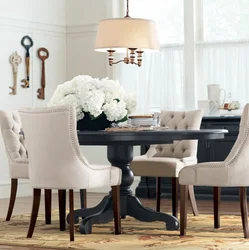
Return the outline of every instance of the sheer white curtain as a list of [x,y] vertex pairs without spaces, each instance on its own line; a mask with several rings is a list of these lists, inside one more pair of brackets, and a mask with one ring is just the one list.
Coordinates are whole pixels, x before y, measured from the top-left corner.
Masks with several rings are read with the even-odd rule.
[[221,88],[225,89],[226,93],[231,93],[231,100],[227,99],[228,102],[233,101],[239,101],[242,109],[245,103],[249,102],[249,31],[248,27],[249,17],[249,0],[202,0],[203,4],[202,14],[203,20],[203,25],[202,29],[203,33],[203,37],[197,45],[197,65],[196,65],[198,77],[196,84],[197,94],[197,99],[207,99],[207,84],[220,84]]
[[136,92],[138,104],[136,112],[139,113],[146,113],[163,109],[182,109],[184,105],[184,69],[183,46],[170,46],[161,48],[161,51],[157,53],[144,53],[143,66],[140,68],[134,65],[116,65],[113,69],[113,75],[115,79],[119,80],[122,85],[126,90]]
[[207,93],[206,89],[208,84],[219,84],[225,89],[227,93],[231,93],[232,100],[239,101],[242,107],[243,107],[245,103],[249,102],[249,42],[228,42],[226,43],[213,43],[198,45],[197,49],[199,61],[198,68],[199,66],[199,74],[198,81],[196,85],[197,87],[198,99],[207,99]]

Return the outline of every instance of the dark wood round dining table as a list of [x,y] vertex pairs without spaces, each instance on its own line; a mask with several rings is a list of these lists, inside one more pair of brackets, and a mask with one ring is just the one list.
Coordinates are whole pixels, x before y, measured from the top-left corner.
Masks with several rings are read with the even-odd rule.
[[[111,165],[118,167],[122,170],[122,181],[120,187],[120,216],[123,218],[130,216],[140,221],[148,222],[159,221],[166,222],[166,230],[178,230],[179,226],[179,222],[177,218],[169,214],[154,211],[153,209],[144,207],[136,196],[132,193],[131,188],[134,178],[134,176],[129,166],[133,158],[133,146],[140,145],[165,144],[170,144],[176,140],[190,140],[194,139],[199,140],[210,140],[223,139],[225,134],[229,131],[220,129],[181,130],[165,130],[155,129],[157,130],[139,131],[78,131],[78,139],[80,145],[103,145],[107,146],[107,157]],[[113,220],[112,197],[111,191],[97,206],[90,208],[82,208],[74,211],[75,222],[78,222],[81,217],[82,219],[80,226],[80,233],[85,234],[92,233],[92,224],[100,224],[107,223]]]

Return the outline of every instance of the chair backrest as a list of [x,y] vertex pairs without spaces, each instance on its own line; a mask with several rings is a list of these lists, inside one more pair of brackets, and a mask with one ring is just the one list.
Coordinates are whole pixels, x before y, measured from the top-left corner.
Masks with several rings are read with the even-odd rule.
[[[182,130],[180,129],[195,130],[201,129],[200,128],[203,112],[202,108],[197,110],[185,111],[161,111],[160,118],[160,126],[165,127],[169,127],[169,129]],[[153,157],[166,157],[177,158],[181,159],[185,157],[196,157],[197,153],[197,148],[198,140],[183,140],[181,141],[174,141],[173,144],[157,145],[156,148],[156,153]]]
[[235,143],[232,149],[229,154],[225,160],[226,167],[227,165],[228,167],[228,179],[234,184],[243,186],[243,184],[249,185],[249,104],[246,104],[243,111],[240,124],[239,134]]
[[25,158],[27,158],[27,152],[23,135],[19,132],[21,132],[21,121],[18,112],[12,112],[8,111],[0,110],[0,125],[6,151],[6,152],[9,162],[20,159]]
[[75,107],[65,105],[67,106],[62,106],[43,108],[23,108],[19,110],[20,115],[23,126],[23,130],[29,155],[29,174],[31,185],[35,188],[67,189],[78,188],[88,185],[88,169],[89,165],[86,159],[81,155],[77,137],[76,124],[76,112]]

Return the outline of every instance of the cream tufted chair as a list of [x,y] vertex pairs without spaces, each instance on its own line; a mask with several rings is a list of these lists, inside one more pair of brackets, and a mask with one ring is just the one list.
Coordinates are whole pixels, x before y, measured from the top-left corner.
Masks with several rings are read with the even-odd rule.
[[[112,186],[113,195],[117,199],[113,199],[115,227],[115,233],[119,235],[121,228],[120,229],[119,202],[119,186],[121,182],[121,169],[107,165],[90,165],[87,160],[80,152],[76,129],[76,112],[75,107],[69,106],[57,106],[59,107],[39,108],[23,108],[19,110],[23,126],[23,130],[29,154],[29,173],[31,185],[34,189],[32,214],[31,215],[30,225],[27,237],[31,238],[33,233],[38,213],[40,200],[41,189],[58,189],[59,191],[69,189],[70,231],[70,241],[74,240],[74,227],[73,204],[73,189],[81,189],[94,188],[106,186]],[[60,228],[65,231],[65,210],[60,210],[60,220],[63,220],[64,228]]]
[[[18,184],[18,179],[29,179],[28,168],[28,163],[29,165],[27,150],[26,150],[24,137],[21,132],[21,121],[18,112],[13,112],[0,110],[0,125],[3,139],[9,164],[9,172],[11,180],[11,192],[9,206],[7,214],[6,221],[10,221],[15,202]],[[51,224],[51,190],[45,190],[45,216],[46,224]]]
[[11,180],[11,193],[8,211],[6,221],[10,220],[13,210],[15,202],[17,190],[18,183],[18,179],[28,179],[28,164],[27,151],[25,147],[23,135],[20,134],[21,128],[21,123],[19,115],[17,112],[11,112],[0,110],[0,122],[2,135],[4,143],[9,164],[9,172]]
[[[160,209],[161,178],[162,177],[171,177],[172,181],[172,214],[177,218],[178,210],[178,175],[180,170],[186,166],[198,163],[197,162],[197,148],[198,140],[185,140],[181,141],[174,141],[173,144],[157,145],[152,145],[146,154],[141,156],[135,157],[130,166],[135,176],[144,176],[157,177],[157,187],[156,196],[157,204],[156,209],[159,213]],[[179,130],[183,129],[186,130],[196,130],[200,129],[203,112],[202,110],[195,110],[191,111],[162,111],[160,115],[160,126],[165,127],[169,127],[169,129]],[[194,195],[193,186],[189,186],[189,194],[194,214],[198,216],[198,212]]]
[[214,186],[214,228],[220,228],[220,214],[219,210],[220,198],[220,187],[240,187],[240,203],[242,222],[245,238],[249,238],[248,217],[247,202],[246,189],[249,185],[249,103],[244,108],[240,124],[240,128],[238,137],[230,153],[223,162],[210,162],[197,164],[186,167],[179,172],[179,180],[181,187],[180,193],[181,199],[180,217],[181,221],[180,226],[180,231],[181,235],[186,235],[186,223],[187,219],[186,204],[186,185],[209,186]]

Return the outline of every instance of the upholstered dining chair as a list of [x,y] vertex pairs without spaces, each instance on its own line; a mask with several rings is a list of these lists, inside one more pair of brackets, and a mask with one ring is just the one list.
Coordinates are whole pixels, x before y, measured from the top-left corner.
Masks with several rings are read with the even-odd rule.
[[[19,110],[23,127],[23,130],[29,155],[29,175],[31,184],[33,188],[33,206],[31,215],[30,224],[27,236],[28,238],[32,237],[36,222],[39,208],[41,189],[57,189],[61,191],[69,190],[69,202],[70,240],[74,241],[74,204],[73,200],[74,194],[73,189],[81,189],[94,188],[106,186],[112,186],[114,218],[115,234],[121,234],[120,207],[119,200],[120,192],[119,186],[121,182],[122,171],[118,168],[107,165],[90,165],[85,157],[81,154],[77,137],[76,126],[76,112],[75,107],[66,105],[67,106],[61,106],[45,108],[23,108]],[[59,208],[61,230],[65,230],[66,209],[61,206]]]
[[[170,177],[172,181],[172,213],[176,218],[178,214],[178,175],[180,170],[185,167],[197,163],[197,148],[198,140],[184,140],[182,141],[174,141],[173,144],[157,145],[152,145],[145,155],[135,157],[130,166],[135,176],[141,176],[156,177],[156,184],[157,188],[156,193],[156,211],[160,212],[161,177]],[[162,111],[160,115],[160,126],[176,130],[186,129],[191,130],[199,130],[202,118],[203,112],[200,108],[200,110],[182,111]],[[193,186],[189,185],[188,190],[191,203],[194,215],[198,215],[198,210],[196,204],[194,193]]]
[[[21,121],[18,112],[14,112],[2,110],[0,110],[0,125],[6,153],[9,165],[9,173],[11,180],[11,188],[9,204],[6,220],[8,222],[11,218],[15,203],[18,186],[18,179],[29,179],[28,168],[29,161],[28,158],[28,153],[25,144],[24,136],[21,132]],[[51,190],[45,189],[45,224],[51,224],[51,208],[52,196]],[[87,199],[86,190],[80,190],[81,208],[86,208],[87,204]],[[65,199],[65,194],[59,192],[59,203],[63,202],[63,199]]]
[[11,180],[11,191],[9,204],[6,221],[10,221],[15,202],[18,184],[18,179],[28,179],[28,160],[27,151],[24,144],[24,137],[20,134],[21,128],[21,123],[19,115],[17,112],[11,112],[0,110],[0,121],[2,136],[4,142],[6,154],[8,159],[9,167],[9,172]]
[[[0,125],[6,153],[8,159],[9,167],[9,172],[11,180],[11,191],[9,205],[7,214],[6,221],[10,221],[15,202],[18,185],[18,179],[29,179],[28,168],[28,164],[29,164],[27,151],[25,145],[25,141],[23,135],[19,132],[21,132],[21,121],[18,112],[12,112],[8,111],[0,110]],[[46,224],[51,224],[51,190],[45,190],[45,220]]]
[[205,186],[212,186],[214,193],[214,228],[220,228],[220,187],[240,187],[240,204],[242,223],[245,238],[249,238],[248,217],[247,200],[246,189],[249,185],[249,103],[244,108],[241,119],[239,133],[238,137],[232,149],[226,159],[221,162],[210,162],[197,164],[185,167],[179,172],[180,194],[180,233],[183,237],[186,233],[187,221],[186,192],[186,185]]

